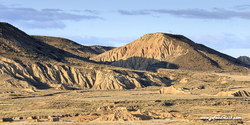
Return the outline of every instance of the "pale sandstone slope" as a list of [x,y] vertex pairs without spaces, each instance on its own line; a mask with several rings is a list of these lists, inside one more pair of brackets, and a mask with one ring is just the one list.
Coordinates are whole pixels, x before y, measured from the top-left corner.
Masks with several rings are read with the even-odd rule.
[[121,67],[144,70],[152,67],[161,68],[180,68],[200,70],[217,70],[229,68],[240,69],[245,68],[241,66],[241,62],[234,58],[218,52],[203,45],[197,44],[185,37],[181,35],[175,35],[163,33],[154,33],[152,34],[147,34],[143,36],[137,40],[121,47],[105,52],[97,56],[89,59],[100,62],[111,62],[112,65]]
[[232,96],[241,97],[249,97],[250,96],[250,92],[243,90],[239,90],[235,91],[229,91],[223,92],[223,91],[218,93],[216,96],[229,96],[234,97]]
[[164,34],[160,33],[156,33],[158,34],[148,34],[135,41],[130,43],[126,45],[107,52],[99,55],[99,56],[90,59],[92,59],[92,60],[105,62],[105,61],[109,62],[113,62],[113,65],[118,66],[129,68],[138,69],[146,69],[148,65],[149,65],[162,61],[168,61],[173,60],[179,56],[181,55],[185,55],[188,51],[188,50],[183,48],[179,45],[175,45],[175,44],[172,40],[168,40],[168,38],[164,37]]
[[122,71],[107,69],[100,69],[80,67],[69,66],[61,65],[56,65],[41,63],[33,63],[23,64],[19,62],[9,59],[0,56],[0,87],[3,88],[7,87],[25,88],[29,88],[34,87],[42,89],[43,88],[56,88],[60,89],[65,88],[77,88],[81,89],[85,88],[92,89],[116,90],[122,89],[126,89],[141,88],[146,86],[155,85],[163,86],[170,82],[168,79],[160,77],[153,73],[145,72]]
[[[0,88],[7,88],[14,87],[19,88],[30,88],[34,87],[42,89],[43,88],[68,89],[82,89],[86,88],[91,89],[105,89],[109,90],[114,89],[132,89],[137,87],[139,88],[151,85],[165,85],[170,82],[170,81],[163,77],[163,78],[151,73],[145,72],[123,71],[113,70],[109,68],[101,68],[101,66],[97,64],[91,63],[84,64],[85,62],[89,62],[88,57],[99,54],[113,48],[107,47],[94,46],[90,47],[82,46],[72,41],[62,38],[48,37],[34,36],[32,37],[15,27],[7,23],[0,23]],[[85,67],[73,66],[75,63],[80,65],[83,63]]]

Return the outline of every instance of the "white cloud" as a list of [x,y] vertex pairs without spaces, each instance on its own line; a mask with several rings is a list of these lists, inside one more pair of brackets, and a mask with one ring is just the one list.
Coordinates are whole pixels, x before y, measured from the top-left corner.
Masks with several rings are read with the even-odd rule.
[[250,9],[250,5],[240,5],[233,7],[238,10],[249,10]]
[[53,12],[59,11],[63,11],[60,9],[42,9],[42,11],[55,11]]
[[130,11],[122,10],[118,10],[117,12],[122,15],[150,15],[150,11],[146,10],[136,10]]
[[239,6],[235,8],[244,8],[242,9],[236,9],[241,11],[229,10],[228,10],[221,8],[212,8],[212,11],[197,8],[187,9],[179,9],[175,10],[171,9],[154,9],[148,10],[150,9],[138,10],[134,10],[130,11],[126,10],[117,10],[118,13],[122,15],[151,15],[156,13],[159,14],[167,14],[172,15],[178,17],[187,18],[206,19],[230,19],[235,18],[250,19],[250,12],[248,11],[242,11],[243,10],[250,7],[249,5],[244,5],[246,6]]
[[89,13],[94,14],[99,14],[101,12],[94,10],[90,10],[87,9],[83,11]]
[[103,19],[103,18],[98,16],[84,15],[78,15],[65,12],[63,10],[59,9],[55,9],[47,8],[40,11],[32,8],[26,8],[18,7],[20,8],[11,7],[7,7],[3,5],[0,5],[0,9],[1,21],[4,21],[13,23],[22,24],[21,26],[32,28],[64,28],[66,25],[62,22],[65,21],[69,20],[72,21],[77,21],[93,19]]

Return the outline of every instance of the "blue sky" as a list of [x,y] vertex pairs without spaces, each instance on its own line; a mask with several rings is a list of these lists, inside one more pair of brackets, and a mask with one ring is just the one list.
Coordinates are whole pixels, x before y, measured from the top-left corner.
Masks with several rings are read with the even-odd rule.
[[70,39],[83,45],[88,45],[121,46],[133,41],[146,34],[151,33],[161,32],[184,35],[197,43],[200,43],[217,50],[235,57],[242,56],[250,56],[250,0],[0,0],[0,22],[7,22],[17,27],[31,35],[41,35],[62,37]]

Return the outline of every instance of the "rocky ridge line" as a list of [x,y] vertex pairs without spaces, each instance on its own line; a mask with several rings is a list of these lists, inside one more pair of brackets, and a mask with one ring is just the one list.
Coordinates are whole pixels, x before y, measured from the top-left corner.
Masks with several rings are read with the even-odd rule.
[[176,35],[164,33],[150,33],[152,34],[147,34],[136,40],[128,44],[118,48],[112,49],[114,50],[107,51],[97,56],[90,58],[92,60],[99,62],[109,62],[115,66],[133,69],[142,70],[146,70],[150,69],[152,70],[160,68],[175,69],[179,69],[179,68],[183,69],[200,70],[237,70],[241,71],[243,70],[247,70],[242,62],[232,57],[225,54],[219,52],[203,45],[195,43],[191,40],[181,35]]
[[137,87],[140,88],[147,86],[154,85],[165,85],[171,81],[166,78],[157,76],[156,74],[148,72],[141,72],[125,71],[127,70],[122,71],[109,69],[97,69],[93,68],[77,67],[61,65],[43,64],[39,63],[23,64],[14,60],[1,57],[0,60],[0,73],[1,83],[1,87],[13,87],[28,88],[33,86],[37,88],[69,88],[67,89],[73,88],[77,88],[84,89],[82,88],[97,89],[111,90],[120,89],[132,89]]

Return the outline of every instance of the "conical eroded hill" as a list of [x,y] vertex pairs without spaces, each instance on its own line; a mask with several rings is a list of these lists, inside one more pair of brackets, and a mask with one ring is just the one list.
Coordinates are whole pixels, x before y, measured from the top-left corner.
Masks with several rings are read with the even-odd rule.
[[189,39],[181,35],[175,35],[163,33],[153,33],[151,34],[147,34],[136,40],[135,41],[123,46],[103,53],[95,57],[91,58],[91,60],[99,61],[104,62],[110,62],[116,66],[128,68],[145,70],[146,69],[169,68],[174,69],[179,68],[199,70],[241,70],[246,69],[241,62],[234,58],[219,52],[200,44],[195,43]]

